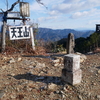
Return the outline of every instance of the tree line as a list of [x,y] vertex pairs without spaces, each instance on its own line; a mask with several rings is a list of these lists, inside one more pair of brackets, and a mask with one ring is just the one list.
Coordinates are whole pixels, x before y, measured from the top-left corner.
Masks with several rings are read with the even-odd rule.
[[89,36],[90,37],[85,38],[81,37],[76,39],[75,42],[76,46],[75,44],[75,51],[83,53],[85,53],[89,52],[94,51],[98,48],[100,47],[100,33],[98,33],[94,32],[94,33]]
[[[75,52],[87,53],[88,52],[94,51],[98,48],[100,47],[100,33],[97,33],[96,32],[92,33],[89,37],[86,38],[82,37],[75,39],[75,49],[74,47]],[[62,39],[58,41],[57,40],[57,45],[59,45],[63,44],[63,47],[66,48],[67,38],[63,38],[65,39]]]

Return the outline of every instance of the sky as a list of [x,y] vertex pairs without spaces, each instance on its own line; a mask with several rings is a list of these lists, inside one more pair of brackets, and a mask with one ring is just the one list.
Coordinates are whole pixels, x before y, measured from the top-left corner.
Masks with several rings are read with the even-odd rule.
[[[41,27],[45,28],[60,29],[71,29],[86,30],[88,29],[95,30],[96,24],[100,24],[100,0],[41,0],[41,1],[45,6],[42,5],[37,3],[36,0],[21,0],[19,1],[29,2],[30,6],[30,16],[31,22],[38,23],[38,26]],[[0,6],[3,10],[6,9],[7,9],[7,0],[0,0]],[[18,0],[8,0],[8,8],[10,8],[12,3],[13,3]],[[14,11],[18,11],[19,6],[17,5],[16,4]],[[47,10],[46,8],[47,6]]]

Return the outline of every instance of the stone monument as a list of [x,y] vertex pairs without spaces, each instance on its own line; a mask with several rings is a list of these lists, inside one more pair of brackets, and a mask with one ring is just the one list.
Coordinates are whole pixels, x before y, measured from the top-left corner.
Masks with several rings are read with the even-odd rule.
[[82,76],[82,72],[80,68],[80,55],[70,54],[68,54],[64,56],[64,69],[62,69],[62,80],[72,85],[78,84],[81,83]]
[[69,33],[68,35],[67,42],[67,49],[66,47],[67,51],[67,54],[74,53],[75,42],[74,38],[74,34],[73,33]]

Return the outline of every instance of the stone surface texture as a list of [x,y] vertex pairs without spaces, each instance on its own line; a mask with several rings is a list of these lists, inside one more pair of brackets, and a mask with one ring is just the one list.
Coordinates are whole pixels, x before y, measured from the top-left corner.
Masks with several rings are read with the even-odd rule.
[[69,55],[65,55],[64,58],[64,68],[68,71],[74,72],[75,71],[79,69],[80,69],[80,55],[72,54],[67,54]]
[[67,54],[69,55],[65,55],[64,58],[64,69],[62,69],[62,80],[64,80],[64,81],[69,83],[73,85],[80,84],[82,80],[82,72],[80,68],[80,55],[72,54]]
[[74,35],[73,33],[69,33],[68,35],[67,42],[67,54],[74,53],[75,42]]

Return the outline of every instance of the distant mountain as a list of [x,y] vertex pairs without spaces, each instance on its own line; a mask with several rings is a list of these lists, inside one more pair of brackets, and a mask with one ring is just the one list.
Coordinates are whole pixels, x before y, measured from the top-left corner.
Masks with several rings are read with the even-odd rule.
[[85,38],[89,36],[93,33],[95,32],[93,30],[83,31],[79,31],[72,29],[55,29],[43,28],[39,28],[38,30],[37,39],[43,39],[47,41],[55,41],[59,40],[63,38],[67,38],[67,37],[69,33],[73,33],[75,37],[75,38],[84,37],[85,37]]

